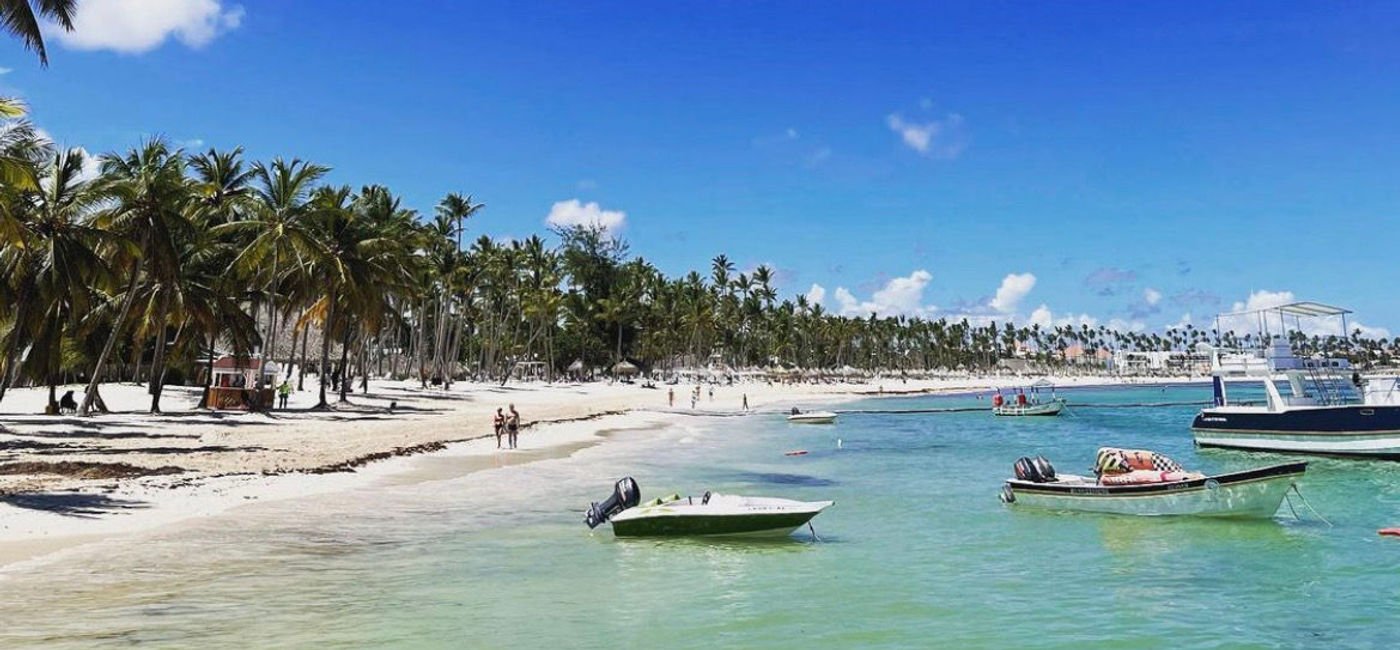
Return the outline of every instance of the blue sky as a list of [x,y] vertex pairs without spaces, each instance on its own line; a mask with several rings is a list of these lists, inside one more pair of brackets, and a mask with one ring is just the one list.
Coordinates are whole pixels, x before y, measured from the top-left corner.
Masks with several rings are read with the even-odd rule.
[[51,37],[51,67],[45,70],[11,38],[0,42],[0,94],[25,97],[38,123],[62,142],[100,152],[128,147],[151,133],[199,147],[244,145],[252,157],[297,156],[332,165],[336,183],[384,182],[425,213],[447,191],[469,192],[489,205],[472,226],[477,233],[521,237],[544,230],[546,217],[611,219],[636,251],[672,274],[707,265],[721,251],[745,269],[764,262],[778,269],[783,292],[820,294],[828,309],[1064,322],[1085,320],[1158,330],[1189,315],[1198,325],[1237,303],[1265,304],[1293,296],[1352,306],[1363,324],[1400,334],[1400,306],[1394,298],[1400,216],[1400,5],[1340,3],[1006,3],[670,2],[385,3],[377,1],[84,0],[78,33]]

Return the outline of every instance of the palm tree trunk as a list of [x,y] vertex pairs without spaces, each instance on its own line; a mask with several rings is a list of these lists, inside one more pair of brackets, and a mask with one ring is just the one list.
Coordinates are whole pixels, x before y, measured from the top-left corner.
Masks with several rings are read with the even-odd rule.
[[297,390],[300,391],[304,390],[304,383],[305,369],[307,361],[307,342],[309,338],[309,323],[303,326],[303,334],[301,342],[301,346],[300,363],[298,367],[298,385]]
[[165,353],[167,346],[167,322],[170,299],[167,291],[161,299],[160,311],[156,321],[156,345],[153,355],[153,362],[150,370],[151,374],[147,392],[152,396],[151,413],[160,413],[159,404],[159,399],[164,372]]
[[[168,369],[168,356],[162,353],[162,361],[159,372],[155,378],[154,384],[155,388],[152,401],[152,413],[160,413],[159,403],[163,389],[165,376]],[[174,339],[170,347],[177,349],[181,341],[188,320],[184,320],[177,329]]]
[[347,395],[347,388],[351,383],[352,376],[348,364],[348,351],[350,346],[352,334],[348,327],[342,342],[342,348],[340,362],[341,376],[340,376],[337,388],[339,395],[339,402],[348,402]]
[[[122,307],[97,360],[79,412],[81,416],[89,415],[98,384],[106,361],[112,350],[125,324],[135,297],[135,289],[141,274],[140,267],[135,267],[132,271],[132,275],[127,288],[127,294],[124,298]],[[143,248],[149,238],[147,235],[143,240]]]
[[10,333],[10,340],[5,355],[3,367],[0,367],[0,400],[2,400],[6,391],[10,384],[11,378],[17,376],[14,365],[22,339],[22,326],[28,318],[29,307],[31,302],[29,287],[26,283],[26,289],[21,295],[17,305],[14,325]]
[[267,335],[263,342],[263,349],[257,372],[256,390],[259,395],[264,387],[264,374],[261,366],[272,361],[275,355],[275,338],[277,334],[276,295],[277,287],[276,288],[280,249],[274,245],[273,260],[269,285],[271,289],[268,296],[268,307],[269,319]]
[[216,332],[211,330],[209,334],[208,365],[204,381],[203,393],[200,401],[196,408],[201,409],[210,408],[210,398],[212,390],[213,380],[213,373],[215,358]]
[[316,408],[321,409],[328,408],[328,403],[326,397],[326,390],[329,374],[328,364],[329,360],[329,349],[331,334],[336,308],[335,292],[333,286],[327,292],[328,302],[327,313],[322,330],[322,344],[319,374],[319,400]]

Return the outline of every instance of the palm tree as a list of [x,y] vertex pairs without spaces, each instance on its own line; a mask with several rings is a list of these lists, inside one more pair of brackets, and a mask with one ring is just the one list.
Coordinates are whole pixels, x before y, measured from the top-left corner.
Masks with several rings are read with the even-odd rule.
[[47,52],[43,40],[39,17],[50,18],[66,31],[72,31],[73,27],[72,21],[77,9],[77,0],[0,0],[0,26],[21,40],[27,48],[36,52],[42,65],[46,67],[48,63]]
[[[40,137],[33,125],[22,119],[26,113],[26,106],[19,100],[0,97],[0,186],[18,190],[32,190],[37,188],[37,166],[47,153],[48,143]],[[0,212],[0,241],[4,241],[7,232],[11,232],[4,212]]]
[[[184,159],[179,150],[172,150],[163,139],[153,138],[123,155],[110,154],[102,157],[102,176],[94,187],[112,206],[99,214],[95,224],[122,239],[109,245],[106,257],[127,279],[120,305],[106,341],[95,362],[80,413],[85,416],[90,412],[106,362],[118,340],[123,337],[140,282],[144,279],[147,283],[171,283],[178,273],[179,255],[176,240],[191,227],[186,211],[191,196],[189,184],[184,175]],[[162,328],[158,333],[157,350],[161,356],[166,346],[165,333]],[[166,313],[156,313],[156,323],[165,323]]]
[[[289,162],[277,157],[270,165],[255,164],[251,170],[253,207],[248,217],[220,225],[218,229],[245,242],[236,259],[236,267],[251,277],[258,277],[267,307],[267,319],[262,340],[261,364],[275,361],[279,316],[277,309],[282,282],[295,274],[300,259],[313,253],[315,236],[305,222],[309,215],[308,199],[316,182],[328,172],[330,168],[295,159]],[[264,385],[264,375],[260,370],[256,387],[260,392]]]
[[[16,296],[14,317],[6,343],[0,380],[0,399],[17,369],[50,386],[49,412],[58,411],[53,389],[64,361],[64,344],[73,337],[80,317],[93,308],[93,287],[105,282],[109,272],[108,266],[95,252],[107,233],[87,225],[86,218],[97,198],[79,178],[84,162],[82,149],[74,149],[54,155],[42,171],[40,191],[26,194],[23,245],[0,248],[0,272],[9,279],[8,287]],[[24,357],[18,358],[21,342],[28,340]]]

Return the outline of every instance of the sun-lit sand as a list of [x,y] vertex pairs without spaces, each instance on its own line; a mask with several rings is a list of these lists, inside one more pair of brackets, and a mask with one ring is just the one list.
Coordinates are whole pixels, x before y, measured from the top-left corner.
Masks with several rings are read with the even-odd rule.
[[[211,515],[253,500],[287,498],[352,487],[370,479],[431,480],[434,472],[462,473],[539,458],[574,445],[596,442],[600,429],[659,426],[692,414],[741,414],[745,396],[752,414],[829,401],[910,393],[981,390],[1027,382],[1006,376],[903,381],[895,378],[858,383],[804,384],[745,383],[704,387],[693,410],[689,399],[693,384],[644,388],[637,384],[457,383],[450,390],[422,389],[412,382],[373,381],[368,394],[356,393],[332,411],[313,411],[315,391],[293,392],[288,410],[267,414],[195,411],[198,389],[169,386],[162,401],[163,415],[146,414],[150,399],[141,385],[113,384],[102,387],[104,398],[115,412],[86,418],[41,415],[47,390],[30,388],[9,391],[0,409],[0,566],[103,537]],[[495,409],[514,403],[524,423],[519,450],[497,451],[491,423]],[[1150,381],[1099,377],[1056,378],[1060,386]],[[435,463],[408,463],[404,457],[431,454]],[[668,406],[668,390],[675,390],[675,407]]]

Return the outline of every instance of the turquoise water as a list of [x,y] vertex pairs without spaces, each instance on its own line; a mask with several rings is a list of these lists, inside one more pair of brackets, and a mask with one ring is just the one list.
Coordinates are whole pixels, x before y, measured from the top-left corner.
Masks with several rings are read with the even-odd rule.
[[[841,647],[1392,647],[1400,625],[1400,540],[1379,538],[1375,529],[1400,523],[1400,464],[1315,460],[1301,485],[1304,495],[1336,526],[1291,516],[1286,505],[1275,520],[1255,522],[1150,519],[1015,511],[997,502],[997,491],[1016,457],[1042,452],[1063,471],[1084,471],[1100,444],[1157,449],[1204,471],[1225,471],[1279,461],[1283,457],[1192,449],[1188,426],[1196,408],[1077,408],[1073,405],[1208,400],[1207,387],[1068,391],[1072,416],[1046,419],[995,418],[984,412],[926,415],[848,414],[835,427],[789,426],[779,415],[694,419],[659,433],[623,432],[571,456],[424,484],[378,488],[250,507],[173,532],[90,547],[38,569],[0,579],[0,644],[17,646],[290,647],[820,648]],[[815,521],[819,542],[802,532],[780,542],[616,540],[603,527],[591,534],[581,521],[588,501],[606,497],[616,476],[635,475],[646,496],[707,490],[838,501]],[[966,397],[869,400],[845,408],[927,408],[987,404]],[[811,453],[797,458],[782,454],[798,447]]]

